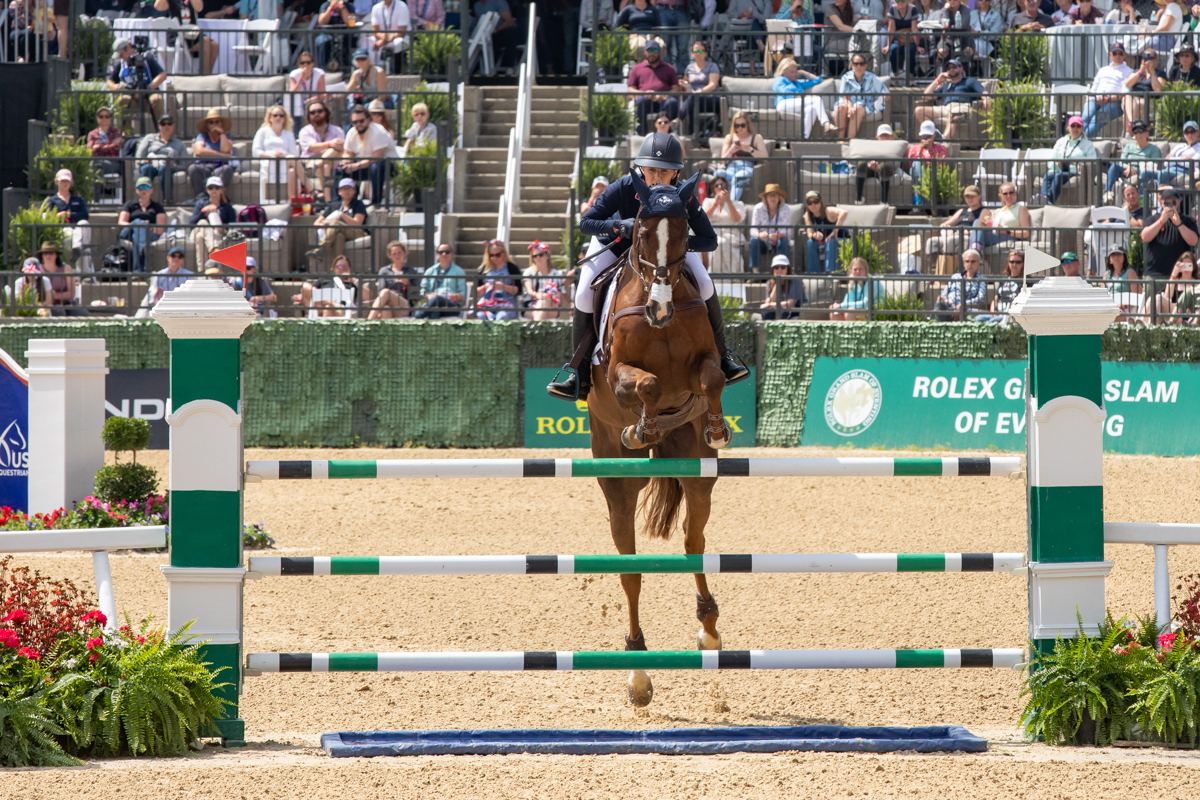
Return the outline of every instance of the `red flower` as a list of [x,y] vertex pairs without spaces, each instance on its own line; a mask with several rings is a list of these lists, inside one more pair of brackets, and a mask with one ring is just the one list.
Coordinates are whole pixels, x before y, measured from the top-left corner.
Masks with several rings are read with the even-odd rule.
[[1170,648],[1177,637],[1177,633],[1163,633],[1158,638],[1158,643],[1160,648]]
[[88,656],[89,663],[95,663],[95,662],[98,658],[98,654],[94,653],[93,653]]
[[98,637],[96,638],[92,638],[87,641],[86,648],[88,650],[99,648],[103,646],[103,639]]
[[10,621],[19,623],[24,622],[28,619],[28,613],[23,609],[17,608],[2,618],[0,618],[0,622],[8,622]]
[[146,641],[145,637],[143,636],[139,636],[135,638],[137,638],[137,642],[144,645]]
[[0,629],[0,646],[2,646],[16,649],[20,646],[20,640],[16,632],[9,629]]
[[95,620],[98,626],[103,627],[107,622],[107,617],[99,610],[92,610],[83,616],[80,621],[86,624],[94,620]]
[[36,649],[29,647],[23,647],[18,650],[18,655],[22,656],[31,660],[37,661],[41,658],[41,654]]

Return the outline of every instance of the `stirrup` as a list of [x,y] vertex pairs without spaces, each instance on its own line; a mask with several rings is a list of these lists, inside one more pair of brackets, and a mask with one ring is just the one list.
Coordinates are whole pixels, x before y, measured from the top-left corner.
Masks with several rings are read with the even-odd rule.
[[726,361],[738,369],[732,377],[726,372],[726,386],[738,383],[748,378],[750,373],[743,360],[734,356],[732,352],[728,352],[721,360],[721,366],[723,373],[725,373]]
[[[569,401],[578,401],[580,392],[580,377],[578,371],[565,364],[557,370],[553,378],[547,385],[547,393],[553,397]],[[559,380],[560,375],[566,370],[568,377],[564,380]],[[573,391],[568,391],[567,387],[573,380],[574,384]]]

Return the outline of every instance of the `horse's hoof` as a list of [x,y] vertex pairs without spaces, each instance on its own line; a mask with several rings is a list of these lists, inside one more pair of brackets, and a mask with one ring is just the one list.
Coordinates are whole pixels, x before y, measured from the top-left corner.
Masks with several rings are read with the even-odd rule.
[[727,423],[723,428],[720,439],[714,439],[712,436],[712,429],[706,428],[704,434],[704,438],[707,445],[714,450],[719,450],[728,446],[731,441],[731,431]]
[[646,671],[634,670],[629,675],[627,683],[627,694],[632,705],[639,708],[649,705],[653,697],[654,689],[650,677]]
[[710,636],[702,627],[697,634],[698,650],[722,650],[722,641],[719,633],[715,636]]
[[621,434],[621,439],[622,445],[628,449],[634,450],[646,448],[650,443],[639,439],[637,435],[636,425],[625,427]]

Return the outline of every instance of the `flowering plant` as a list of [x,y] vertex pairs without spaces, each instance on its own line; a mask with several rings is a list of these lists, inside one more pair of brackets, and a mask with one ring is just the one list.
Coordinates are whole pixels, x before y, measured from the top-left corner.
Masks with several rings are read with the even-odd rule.
[[1200,574],[1193,573],[1184,577],[1175,589],[1182,593],[1171,598],[1176,603],[1175,616],[1179,623],[1183,632],[1189,637],[1200,640]]
[[250,549],[266,549],[274,546],[275,541],[266,528],[264,523],[246,523],[243,527],[243,546]]
[[93,604],[88,594],[68,579],[50,579],[27,567],[11,567],[12,555],[0,559],[0,643],[11,649],[28,648],[33,654],[47,653],[61,636],[90,629],[97,616],[104,617],[99,611],[91,611]]

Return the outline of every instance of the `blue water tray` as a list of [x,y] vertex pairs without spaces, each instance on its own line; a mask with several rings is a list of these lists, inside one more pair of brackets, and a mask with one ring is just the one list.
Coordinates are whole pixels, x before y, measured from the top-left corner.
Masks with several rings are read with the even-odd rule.
[[911,727],[852,727],[824,725],[773,727],[681,728],[634,731],[578,729],[523,729],[342,732],[322,734],[321,747],[332,757],[360,757],[422,755],[563,754],[579,755],[634,754],[700,755],[747,752],[815,751],[836,752],[947,751],[986,752],[988,742],[958,725]]

